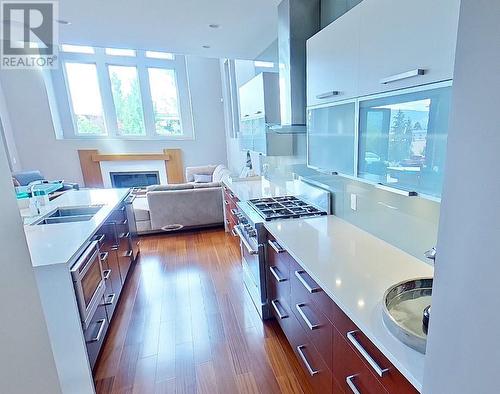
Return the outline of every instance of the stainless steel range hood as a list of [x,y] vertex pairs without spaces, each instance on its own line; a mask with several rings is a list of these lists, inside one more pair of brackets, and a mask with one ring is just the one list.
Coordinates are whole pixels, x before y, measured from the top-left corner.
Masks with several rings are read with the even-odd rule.
[[306,131],[306,40],[320,30],[320,0],[283,0],[278,6],[278,39],[279,61],[280,97],[281,125],[272,127],[275,132],[290,133]]

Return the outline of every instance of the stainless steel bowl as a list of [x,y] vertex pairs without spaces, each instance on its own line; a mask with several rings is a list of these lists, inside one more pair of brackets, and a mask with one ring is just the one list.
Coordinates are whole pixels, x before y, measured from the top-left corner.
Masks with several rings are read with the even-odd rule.
[[424,309],[431,304],[433,278],[417,278],[398,283],[392,286],[385,292],[383,300],[383,319],[386,326],[393,335],[401,341],[412,348],[425,354],[427,335],[422,321]]

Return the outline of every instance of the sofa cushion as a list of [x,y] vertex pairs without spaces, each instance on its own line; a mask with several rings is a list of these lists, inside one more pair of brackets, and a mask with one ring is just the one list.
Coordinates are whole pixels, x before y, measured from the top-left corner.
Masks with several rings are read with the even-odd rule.
[[221,182],[224,178],[230,174],[230,171],[223,165],[219,165],[214,169],[212,179],[213,182]]
[[195,174],[193,175],[194,179],[194,182],[197,183],[208,183],[212,182],[212,175],[204,174]]
[[133,202],[133,207],[136,221],[149,221],[150,219],[150,214],[148,202],[146,196],[141,196],[143,197],[136,197]]
[[174,184],[160,185],[156,185],[148,186],[146,190],[147,192],[156,191],[161,191],[180,190],[193,189],[193,185],[189,183],[182,183],[180,184]]
[[186,167],[186,182],[193,182],[194,180],[194,174],[197,174],[212,175],[216,166],[217,165],[209,165],[205,166]]
[[193,183],[193,185],[195,189],[204,188],[210,188],[221,187],[221,182],[209,182],[205,183]]

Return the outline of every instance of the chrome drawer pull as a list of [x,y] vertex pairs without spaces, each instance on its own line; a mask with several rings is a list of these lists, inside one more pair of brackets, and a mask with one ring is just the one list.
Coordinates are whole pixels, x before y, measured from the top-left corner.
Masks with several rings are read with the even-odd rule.
[[229,201],[225,200],[224,199],[224,204],[227,205],[229,205]]
[[234,215],[237,215],[237,210],[234,208],[229,211]]
[[346,382],[348,386],[352,392],[354,394],[361,394],[359,390],[356,387],[353,381],[356,376],[357,375],[353,375],[346,377]]
[[112,269],[108,269],[103,271],[103,276],[104,280],[108,280],[110,278],[111,270]]
[[121,233],[119,236],[119,238],[129,238],[130,234],[131,233],[127,232],[125,233]]
[[303,349],[307,347],[304,345],[299,345],[297,348],[299,355],[306,367],[310,375],[313,376],[319,373],[319,370],[316,370],[312,368],[307,359],[304,353],[303,354]]
[[100,326],[96,336],[95,337],[88,340],[87,343],[91,343],[100,341],[105,327],[106,325],[106,319],[102,319],[95,322],[98,324],[100,324]]
[[275,240],[268,240],[268,243],[275,252],[279,254],[279,253],[283,253],[287,251],[279,245]]
[[129,250],[125,252],[123,256],[124,257],[128,257],[128,258],[132,257],[133,251],[131,250]]
[[321,291],[322,289],[318,287],[311,287],[302,276],[303,273],[305,273],[304,269],[299,271],[295,271],[295,275],[297,278],[303,285],[309,293],[313,293]]
[[361,354],[365,360],[369,363],[372,368],[374,369],[378,376],[383,377],[385,373],[389,372],[389,368],[382,369],[377,363],[362,346],[355,337],[355,334],[359,332],[358,330],[354,330],[347,333],[346,335],[348,339],[353,345]]
[[128,220],[126,219],[121,222],[117,224],[121,225],[127,225],[128,224]]
[[320,325],[311,323],[310,321],[305,314],[302,309],[302,307],[306,306],[305,302],[300,304],[296,304],[296,308],[302,318],[309,328],[310,330],[314,330],[320,328]]
[[109,253],[107,252],[104,252],[100,253],[100,258],[101,262],[106,262],[108,259]]
[[281,314],[281,313],[277,304],[280,302],[277,300],[272,300],[271,303],[272,306],[278,316],[280,320],[287,318],[288,318],[288,315],[286,314]]
[[274,266],[270,266],[269,269],[272,274],[278,283],[279,282],[283,282],[287,280],[286,278],[283,278],[279,276],[279,273],[276,267]]
[[114,292],[106,297],[108,299],[101,305],[108,306],[113,305],[115,300],[116,295]]
[[235,231],[234,227],[230,230],[231,232],[231,234],[235,237],[239,236],[238,235]]
[[324,99],[335,96],[337,96],[341,93],[338,91],[331,91],[316,95],[316,99]]
[[103,245],[102,244],[105,238],[105,234],[100,234],[102,235],[98,235],[94,237],[94,241],[97,241],[99,245]]
[[418,68],[416,69],[405,72],[389,76],[380,80],[381,85],[382,84],[387,84],[405,79],[423,75],[425,74],[425,70],[423,69]]

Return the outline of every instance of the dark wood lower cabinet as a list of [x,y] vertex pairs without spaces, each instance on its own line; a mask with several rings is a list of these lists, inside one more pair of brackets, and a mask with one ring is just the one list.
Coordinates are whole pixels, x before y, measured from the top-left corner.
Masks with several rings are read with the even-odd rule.
[[418,392],[371,342],[296,261],[280,246],[278,241],[270,233],[268,240],[266,269],[267,275],[267,286],[272,312],[286,336],[291,346],[308,376],[313,387],[317,393],[409,394]]
[[86,344],[88,357],[90,362],[91,368],[94,368],[96,361],[102,346],[109,326],[109,322],[107,317],[106,310],[104,305],[99,305],[88,327],[84,332],[84,336]]

